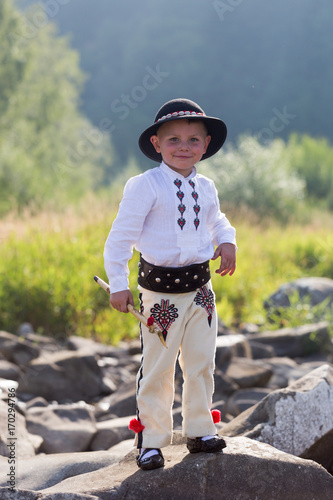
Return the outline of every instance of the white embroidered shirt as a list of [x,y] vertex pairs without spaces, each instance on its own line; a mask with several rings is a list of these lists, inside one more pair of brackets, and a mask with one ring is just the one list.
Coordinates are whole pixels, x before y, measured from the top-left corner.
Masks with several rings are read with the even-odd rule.
[[105,270],[109,279],[111,293],[127,289],[129,272],[128,263],[133,254],[133,248],[140,252],[145,260],[154,265],[169,267],[180,267],[209,260],[214,255],[214,247],[226,242],[236,244],[235,231],[224,214],[220,210],[217,192],[213,181],[202,175],[198,174],[194,166],[190,175],[186,178],[174,171],[162,162],[160,166],[156,167],[130,179],[125,186],[118,213],[105,244],[104,253]]

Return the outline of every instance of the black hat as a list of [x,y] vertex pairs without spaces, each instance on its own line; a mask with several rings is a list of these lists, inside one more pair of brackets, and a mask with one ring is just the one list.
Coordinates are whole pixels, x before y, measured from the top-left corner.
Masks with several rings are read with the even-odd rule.
[[153,124],[142,133],[139,139],[139,146],[142,152],[149,158],[160,163],[162,159],[161,153],[157,153],[153,145],[150,140],[151,136],[156,134],[159,127],[166,122],[182,119],[189,119],[202,120],[206,126],[211,139],[206,152],[201,159],[203,160],[208,158],[215,154],[220,149],[224,143],[227,135],[227,128],[224,122],[217,118],[207,116],[200,106],[194,102],[188,99],[178,98],[167,102],[158,111]]

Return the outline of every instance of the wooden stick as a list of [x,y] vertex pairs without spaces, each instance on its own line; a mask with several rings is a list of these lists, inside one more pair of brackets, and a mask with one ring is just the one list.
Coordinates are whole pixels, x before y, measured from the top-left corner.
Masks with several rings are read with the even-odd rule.
[[[167,346],[164,339],[163,334],[160,329],[153,325],[148,325],[147,322],[147,318],[130,304],[128,304],[127,307],[128,311],[137,319],[148,328],[149,332],[157,335],[159,338],[162,344],[167,348]],[[108,293],[110,294],[110,289],[109,285],[100,278],[98,276],[94,276],[94,280]]]

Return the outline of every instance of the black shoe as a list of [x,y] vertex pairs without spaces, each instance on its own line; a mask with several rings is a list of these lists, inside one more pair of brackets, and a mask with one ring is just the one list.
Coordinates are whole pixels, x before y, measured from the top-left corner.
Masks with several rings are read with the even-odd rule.
[[165,466],[164,465],[164,458],[160,449],[155,450],[159,453],[147,458],[144,458],[147,452],[148,452],[154,449],[155,448],[146,448],[141,454],[136,457],[137,464],[140,469],[145,470],[151,470]]
[[204,441],[199,437],[192,439],[187,437],[187,447],[190,453],[204,452],[209,453],[214,453],[220,451],[227,446],[223,438],[218,435],[216,435],[210,439]]

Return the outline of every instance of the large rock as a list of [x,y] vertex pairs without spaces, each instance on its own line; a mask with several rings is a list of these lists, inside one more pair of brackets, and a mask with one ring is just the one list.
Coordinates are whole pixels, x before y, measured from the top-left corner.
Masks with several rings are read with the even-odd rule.
[[104,405],[108,412],[119,417],[123,417],[133,415],[136,413],[136,390],[135,379],[131,382],[122,384],[119,388],[117,392],[111,395],[100,400],[99,405]]
[[34,406],[29,408],[26,413],[26,423],[28,431],[32,434],[39,435],[44,439],[39,452],[50,454],[55,453],[83,452],[88,450],[91,442],[97,431],[93,410],[87,405],[74,404],[66,405],[61,405],[53,404],[46,407]]
[[13,363],[9,361],[5,360],[0,360],[0,378],[17,381],[21,375],[21,371],[19,367]]
[[[248,340],[251,350],[252,358],[255,359],[259,359],[270,358],[274,356],[274,350],[272,346],[261,343],[254,340]],[[254,332],[257,333],[259,332]]]
[[224,399],[224,397],[230,395],[236,391],[240,387],[232,378],[227,375],[220,369],[216,368],[214,375],[214,384],[215,390],[214,395],[214,399]]
[[[333,478],[326,470],[311,460],[305,460],[282,452],[264,443],[257,442],[243,437],[227,439],[227,447],[223,453],[213,454],[189,454],[182,439],[176,440],[175,444],[164,449],[166,463],[164,468],[148,472],[139,470],[135,463],[135,449],[118,463],[90,472],[80,472],[80,465],[76,468],[74,477],[68,477],[48,488],[42,490],[40,500],[45,500],[47,494],[62,493],[65,500],[67,493],[97,496],[101,500],[123,499],[130,500],[144,499],[149,500],[172,500],[176,499],[189,500],[197,499],[202,500],[218,499],[247,500],[286,500],[286,498],[296,500],[331,500],[333,491]],[[41,460],[38,467],[30,467],[30,481],[38,474],[43,475],[43,464]],[[26,500],[23,494],[20,500]],[[52,481],[51,476],[48,481]]]
[[267,359],[266,358],[265,363],[272,367],[273,375],[268,384],[268,387],[272,389],[284,388],[291,384],[305,375],[306,375],[315,369],[323,365],[325,361],[318,361],[306,362],[299,364],[293,360],[289,358],[283,357],[277,357],[273,358]]
[[230,361],[233,356],[242,357],[246,357],[251,358],[251,349],[247,339],[245,335],[239,334],[230,334],[226,335],[222,335],[217,337],[216,346],[216,351],[215,362],[217,367],[222,367],[226,363]]
[[[333,421],[333,366],[323,365],[295,382],[286,388],[272,392],[253,408],[248,409],[223,427],[223,433],[229,436],[236,436],[243,435],[270,444],[278,449],[297,456],[304,456],[318,460],[318,456],[314,452],[319,441],[328,439],[332,443]],[[332,459],[332,446],[328,456],[323,456],[321,463],[328,462]],[[309,454],[312,448],[313,454]]]
[[266,308],[290,307],[290,296],[297,294],[300,299],[308,299],[313,307],[314,306],[321,303],[327,299],[327,307],[331,306],[333,301],[333,280],[328,278],[320,277],[308,277],[295,280],[295,281],[283,284],[264,304]]
[[56,352],[64,349],[63,344],[51,337],[39,334],[36,334],[32,332],[28,332],[23,335],[26,341],[33,345],[37,347],[44,352]]
[[32,343],[27,340],[18,337],[10,333],[4,331],[0,331],[0,352],[7,360],[20,366],[26,365],[33,359],[38,357],[41,351]]
[[226,371],[226,375],[235,382],[240,388],[263,387],[267,385],[273,373],[273,371],[269,365],[263,362],[245,358],[233,357]]
[[26,393],[35,396],[40,396],[50,401],[54,400],[59,401],[69,400],[74,401],[84,400],[89,401],[97,397],[111,393],[111,389],[107,384],[107,380],[103,379],[103,374],[94,356],[87,354],[82,354],[70,351],[62,351],[58,353],[51,353],[43,356],[32,361],[19,381],[18,394]]
[[[134,439],[134,435],[133,431],[129,430],[128,426],[131,419],[127,416],[126,417],[118,418],[97,422],[97,432],[89,448],[94,451],[102,450],[106,450],[123,441],[132,438],[132,442]],[[131,418],[135,418],[134,414]]]
[[28,457],[33,457],[40,446],[42,441],[40,438],[29,433],[26,427],[25,419],[16,409],[14,413],[11,413],[11,420],[9,421],[9,405],[0,399],[0,455],[9,456],[11,452],[15,460]]
[[104,344],[93,340],[88,338],[77,336],[70,336],[67,341],[66,345],[69,350],[89,352],[91,354],[101,356],[113,357],[116,359],[122,357],[126,352],[125,350],[109,345]]
[[[74,478],[87,473],[101,469],[102,470],[108,466],[119,462],[121,458],[117,452],[113,453],[111,449],[110,451],[89,452],[77,453],[61,453],[49,455],[40,455],[27,459],[20,459],[16,473],[16,482],[20,489],[27,490],[43,490],[59,483],[70,477]],[[7,460],[4,459],[0,461],[0,486],[6,486],[7,479],[8,465]],[[0,498],[2,499],[1,493]]]
[[286,328],[254,334],[248,336],[249,341],[253,340],[273,347],[276,356],[284,356],[292,358],[305,357],[314,352],[323,352],[331,350],[331,341],[328,323],[324,321],[319,323],[304,325],[293,328]]
[[229,415],[236,416],[238,415],[247,409],[255,405],[265,397],[273,391],[267,388],[252,388],[250,389],[244,389],[238,390],[229,398],[227,403],[226,410]]
[[298,367],[297,362],[287,357],[273,357],[264,361],[273,369],[273,374],[268,384],[271,389],[275,389],[284,388],[288,386],[290,382],[291,373]]

